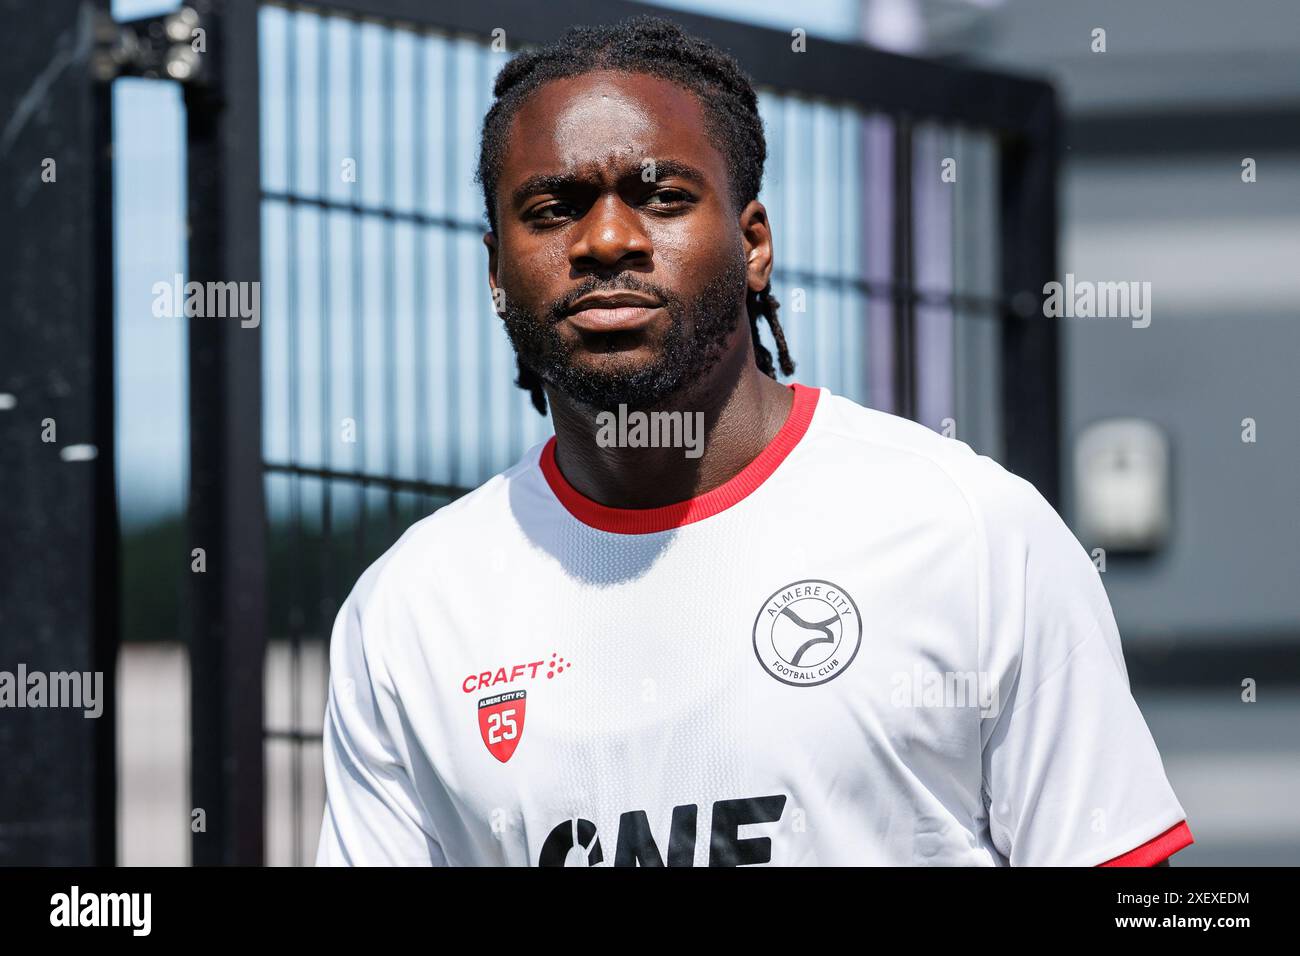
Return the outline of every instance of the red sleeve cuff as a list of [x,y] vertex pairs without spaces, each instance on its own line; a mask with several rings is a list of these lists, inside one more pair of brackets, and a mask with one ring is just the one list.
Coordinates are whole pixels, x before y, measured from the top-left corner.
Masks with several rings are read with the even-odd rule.
[[1186,821],[1182,821],[1149,841],[1134,849],[1098,865],[1104,867],[1150,867],[1166,859],[1176,852],[1193,843],[1194,839]]

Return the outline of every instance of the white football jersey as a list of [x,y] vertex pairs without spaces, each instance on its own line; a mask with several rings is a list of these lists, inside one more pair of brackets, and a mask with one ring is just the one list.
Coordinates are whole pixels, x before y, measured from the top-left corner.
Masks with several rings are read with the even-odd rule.
[[767,448],[730,482],[689,501],[654,509],[610,509],[581,496],[557,470],[553,438],[472,493],[417,522],[360,577],[335,622],[323,743],[327,793],[317,864],[552,865],[1149,865],[1193,841],[1130,688],[1114,618],[1092,559],[1034,487],[955,439],[818,389],[797,385],[788,421]]

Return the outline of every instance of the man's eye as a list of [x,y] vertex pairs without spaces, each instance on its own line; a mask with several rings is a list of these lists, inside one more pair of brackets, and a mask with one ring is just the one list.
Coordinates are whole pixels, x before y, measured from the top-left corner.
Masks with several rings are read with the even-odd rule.
[[671,188],[665,188],[654,191],[647,199],[648,203],[654,205],[667,205],[683,201],[689,198],[686,193],[679,189]]
[[562,202],[553,202],[537,208],[533,212],[530,217],[536,219],[547,219],[566,218],[570,216],[575,208],[568,203]]

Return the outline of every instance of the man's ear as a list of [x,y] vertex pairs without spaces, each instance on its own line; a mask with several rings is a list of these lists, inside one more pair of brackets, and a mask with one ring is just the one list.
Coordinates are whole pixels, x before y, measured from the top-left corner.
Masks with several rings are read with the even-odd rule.
[[494,311],[500,316],[502,314],[501,301],[504,294],[500,289],[497,280],[498,253],[497,240],[492,230],[484,233],[483,240],[488,252],[488,279]]
[[497,257],[497,241],[494,233],[489,230],[483,234],[483,240],[488,252],[488,275],[490,287],[494,290],[496,289]]
[[748,286],[752,292],[761,292],[769,284],[773,263],[773,252],[770,227],[765,206],[756,200],[748,203],[740,213],[739,224],[742,236],[746,261]]

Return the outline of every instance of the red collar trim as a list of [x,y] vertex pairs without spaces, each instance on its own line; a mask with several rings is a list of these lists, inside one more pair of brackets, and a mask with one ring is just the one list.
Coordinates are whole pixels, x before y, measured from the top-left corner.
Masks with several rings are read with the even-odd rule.
[[794,398],[786,422],[762,452],[735,476],[715,489],[684,501],[649,509],[632,509],[609,507],[591,500],[572,487],[559,470],[555,458],[556,437],[552,435],[542,450],[539,463],[549,487],[570,514],[583,523],[598,530],[623,534],[641,534],[661,532],[696,522],[720,513],[745,498],[760,486],[787,457],[807,431],[820,395],[820,389],[792,383]]

